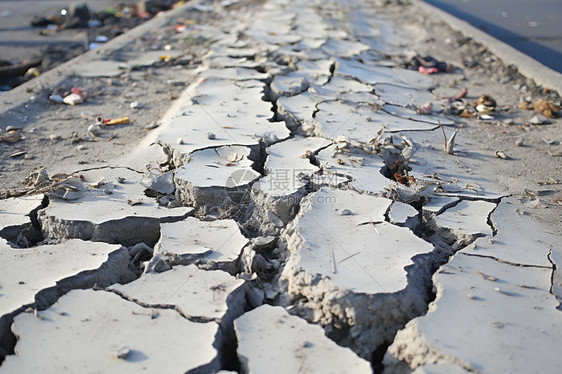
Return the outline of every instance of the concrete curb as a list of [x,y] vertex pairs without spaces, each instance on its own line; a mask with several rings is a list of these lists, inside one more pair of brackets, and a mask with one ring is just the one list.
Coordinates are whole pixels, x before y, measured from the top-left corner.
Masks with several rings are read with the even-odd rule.
[[467,22],[456,17],[440,9],[421,0],[416,0],[412,2],[421,10],[429,15],[436,16],[455,30],[486,46],[490,51],[496,55],[506,63],[516,66],[520,73],[529,78],[533,79],[536,83],[556,91],[562,95],[562,75],[525,54],[473,26]]

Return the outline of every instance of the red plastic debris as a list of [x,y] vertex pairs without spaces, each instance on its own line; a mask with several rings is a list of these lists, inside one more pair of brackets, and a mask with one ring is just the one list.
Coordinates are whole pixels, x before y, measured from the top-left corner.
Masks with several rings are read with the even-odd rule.
[[82,88],[78,87],[74,87],[72,88],[71,89],[71,93],[77,94],[78,95],[85,101],[87,98],[87,92],[85,92]]
[[430,67],[428,68],[423,66],[419,66],[418,70],[419,72],[427,75],[439,73],[439,71],[438,69],[434,67]]

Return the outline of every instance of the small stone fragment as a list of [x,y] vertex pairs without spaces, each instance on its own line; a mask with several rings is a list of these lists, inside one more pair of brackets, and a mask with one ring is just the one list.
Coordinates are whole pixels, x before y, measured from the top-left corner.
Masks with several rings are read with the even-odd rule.
[[210,132],[207,133],[207,138],[211,140],[212,140],[216,139],[216,135],[214,133]]
[[128,347],[124,346],[119,348],[114,352],[113,356],[119,359],[125,359],[129,356],[130,352],[130,350]]
[[49,100],[56,103],[63,103],[64,99],[61,95],[55,94],[49,96]]
[[93,124],[88,127],[88,133],[94,137],[99,137],[101,134],[103,130],[102,126],[98,124]]
[[510,157],[504,152],[500,150],[496,151],[495,150],[494,156],[501,159],[509,159]]
[[135,101],[130,103],[130,108],[133,109],[140,109],[145,107],[145,104],[143,102]]
[[529,123],[535,125],[548,124],[549,122],[548,118],[540,114],[536,114],[538,115],[534,115],[529,121]]
[[66,104],[71,105],[75,105],[80,104],[84,101],[82,97],[79,94],[71,93],[63,99],[63,102]]

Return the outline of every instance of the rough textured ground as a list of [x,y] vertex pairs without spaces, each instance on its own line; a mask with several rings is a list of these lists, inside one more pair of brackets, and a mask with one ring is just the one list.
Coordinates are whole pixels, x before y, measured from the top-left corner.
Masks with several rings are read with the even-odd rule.
[[[539,87],[468,39],[411,6],[354,1],[295,2],[278,0],[261,3],[212,4],[196,3],[158,21],[158,28],[137,31],[136,38],[116,39],[98,53],[68,65],[76,75],[67,78],[58,70],[3,97],[3,119],[13,122],[27,116],[23,141],[2,145],[5,195],[18,197],[0,200],[1,246],[0,298],[21,287],[31,296],[2,312],[0,333],[3,361],[0,372],[48,371],[79,370],[86,364],[108,372],[138,371],[233,372],[388,372],[543,372],[559,365],[561,278],[557,265],[562,259],[560,242],[560,120],[535,126],[535,112],[518,108],[519,102],[547,99],[559,104],[557,94]],[[48,102],[51,91],[76,83],[91,93],[86,103],[72,107]],[[429,76],[408,68],[413,51],[449,63],[449,71]],[[86,130],[97,114],[107,118],[129,115],[132,125],[102,126],[97,138]],[[96,261],[53,261],[53,256],[85,250],[95,251]],[[477,113],[472,104],[484,93],[497,101],[492,113]],[[37,268],[34,278],[13,280],[14,261],[23,268]],[[49,171],[36,172],[25,187],[16,183],[42,165]],[[68,140],[83,110],[78,141]],[[449,139],[456,130],[455,144],[443,151],[443,131]],[[462,100],[447,100],[465,87],[469,93]],[[459,118],[462,108],[477,114],[478,118]],[[18,149],[33,157],[8,157]],[[145,108],[130,108],[130,101],[143,101]],[[178,21],[189,26],[184,32],[174,30]],[[160,126],[143,129],[155,119]],[[178,97],[169,102],[169,90]]]

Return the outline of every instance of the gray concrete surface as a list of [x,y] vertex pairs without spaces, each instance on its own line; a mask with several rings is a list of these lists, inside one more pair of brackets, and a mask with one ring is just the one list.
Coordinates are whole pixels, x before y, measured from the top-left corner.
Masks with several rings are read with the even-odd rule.
[[[3,145],[4,172],[15,178],[11,165],[26,169],[34,160],[9,156],[15,145],[48,161],[51,149],[32,150],[33,138],[48,135],[53,118],[45,115],[54,108],[77,129],[82,113],[91,110],[132,110],[129,103],[161,94],[162,82],[183,75],[185,87],[160,116],[157,124],[139,136],[125,136],[124,129],[113,130],[126,145],[125,152],[102,136],[78,144],[105,152],[106,159],[77,159],[80,149],[62,147],[65,168],[52,161],[49,167],[65,175],[44,171],[33,173],[27,186],[2,192],[25,195],[0,201],[0,260],[0,266],[49,263],[48,274],[34,273],[32,290],[25,280],[0,278],[0,297],[18,294],[18,286],[26,290],[25,298],[16,300],[0,317],[0,373],[94,369],[106,372],[179,371],[190,373],[313,372],[369,371],[391,373],[428,372],[526,373],[561,366],[559,329],[562,324],[559,263],[561,195],[559,186],[561,119],[538,125],[529,120],[537,113],[517,107],[520,100],[560,99],[513,70],[488,51],[481,51],[481,65],[428,76],[405,68],[414,50],[460,66],[464,56],[480,49],[474,42],[445,42],[443,34],[459,40],[466,38],[426,14],[428,7],[390,6],[369,1],[300,1],[271,0],[264,3],[194,3],[168,13],[2,96],[3,110],[17,118],[33,105],[33,123],[13,131],[30,138]],[[69,79],[89,89],[112,90],[74,107],[48,103],[48,94]],[[129,66],[122,74],[107,78],[104,66],[120,64],[124,55],[139,57],[139,43],[155,45],[153,61],[139,71]],[[168,50],[177,51],[179,58],[193,60],[193,65],[164,65],[158,56]],[[78,248],[89,248],[87,264],[77,254],[58,262],[53,256],[61,246],[71,255]],[[484,112],[475,103],[484,91],[498,102]],[[172,25],[187,17],[194,26],[177,32]],[[104,65],[92,76],[92,61],[104,59]],[[141,117],[156,114],[153,100]],[[466,87],[466,98],[450,98]],[[473,118],[458,116],[465,109]]]

